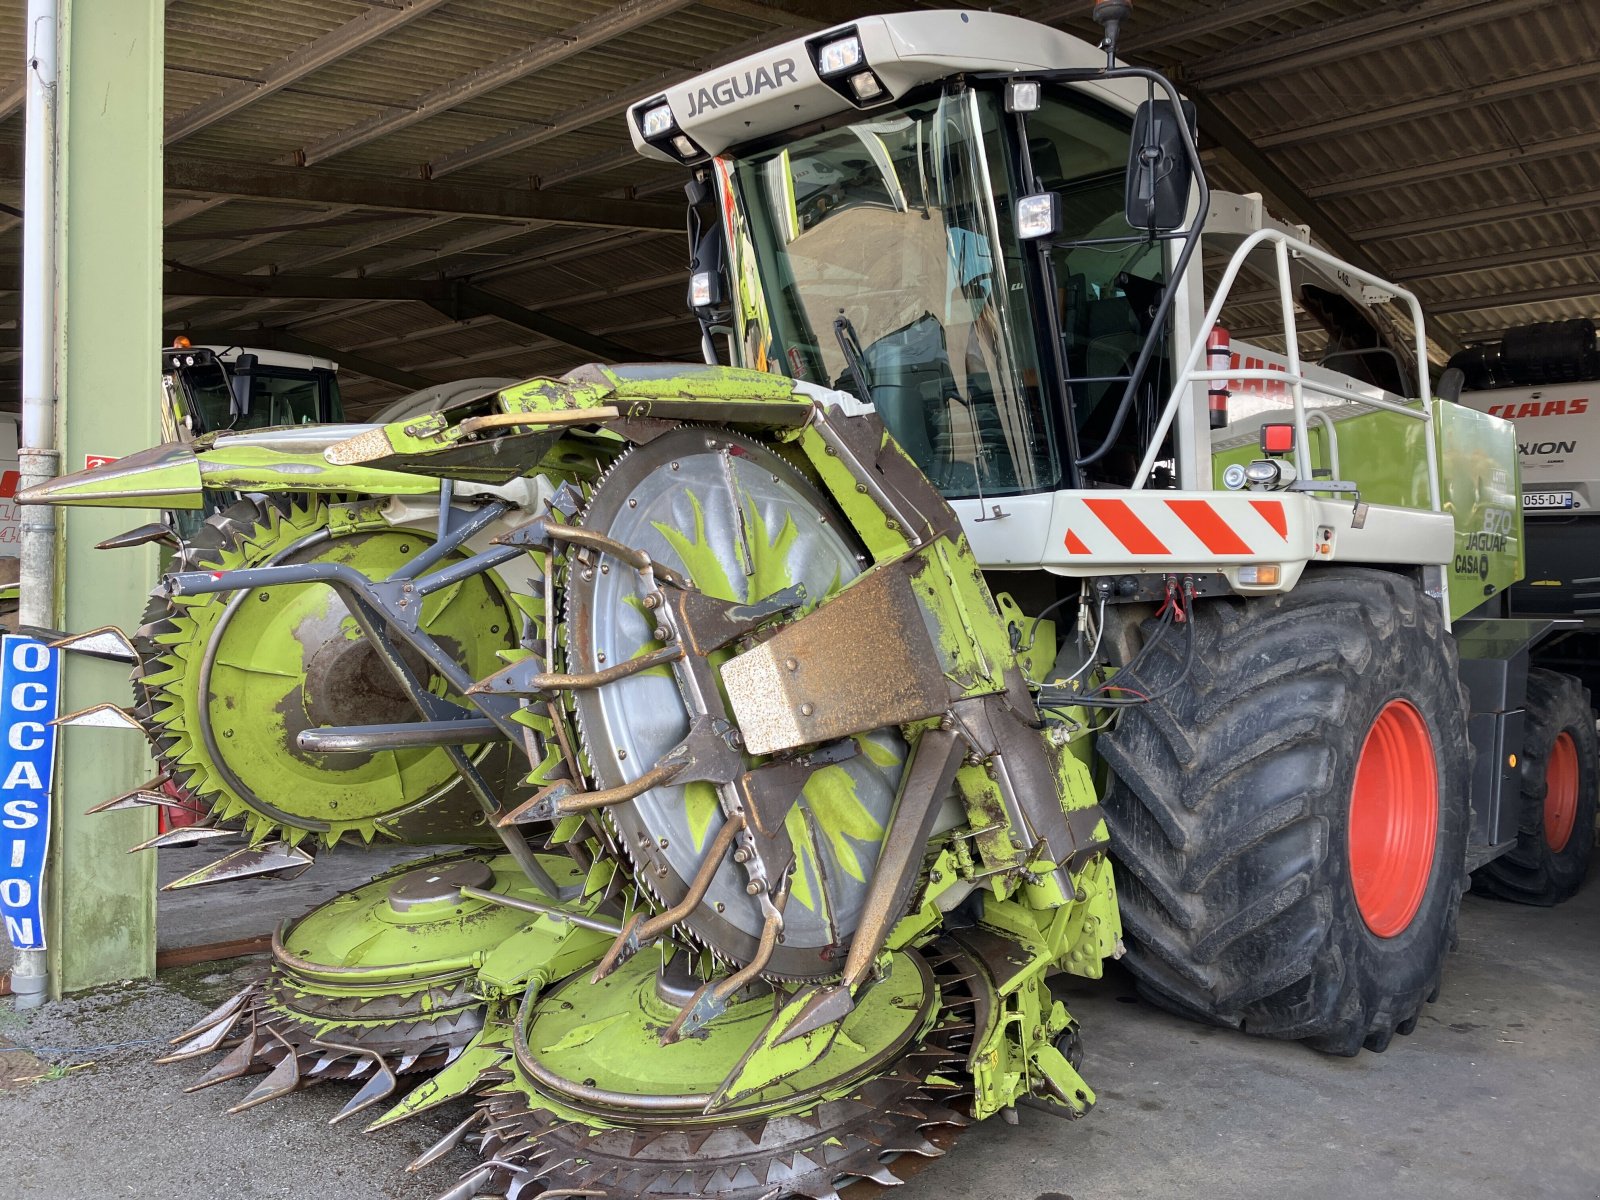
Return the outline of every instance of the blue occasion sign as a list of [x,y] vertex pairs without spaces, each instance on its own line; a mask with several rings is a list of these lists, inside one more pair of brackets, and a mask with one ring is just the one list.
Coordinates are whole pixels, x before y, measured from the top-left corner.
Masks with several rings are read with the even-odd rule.
[[45,941],[41,896],[49,833],[51,790],[57,730],[50,722],[56,717],[59,698],[60,652],[33,638],[9,634],[0,639],[0,791],[0,913],[12,944],[19,949],[44,949]]

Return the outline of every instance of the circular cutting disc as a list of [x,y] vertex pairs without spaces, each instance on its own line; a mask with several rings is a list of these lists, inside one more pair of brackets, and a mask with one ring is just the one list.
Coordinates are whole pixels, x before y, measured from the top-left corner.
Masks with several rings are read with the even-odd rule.
[[[483,1025],[486,1005],[476,980],[485,957],[536,919],[523,909],[459,895],[465,885],[517,900],[548,903],[552,898],[533,885],[510,855],[447,855],[402,866],[321,904],[275,933],[268,973],[174,1040],[173,1060],[201,1057],[223,1048],[229,1052],[194,1085],[201,1088],[270,1068],[276,1078],[262,1087],[259,1100],[271,1099],[321,1079],[370,1077],[379,1063],[395,1074],[434,1070],[455,1059]],[[563,887],[580,881],[584,872],[565,855],[540,855],[542,866]]]
[[[476,812],[444,747],[328,755],[299,750],[295,736],[315,726],[387,723],[415,718],[414,710],[335,592],[320,585],[276,586],[156,602],[137,640],[144,658],[137,673],[141,716],[150,727],[158,756],[177,782],[224,820],[243,818],[256,840],[281,831],[291,842],[311,831],[330,843],[348,831],[370,840],[377,829],[412,840],[443,841],[482,836]],[[414,529],[383,527],[330,537],[328,506],[314,499],[306,505],[242,502],[210,519],[175,569],[212,571],[297,563],[339,563],[381,579],[430,547],[433,538]],[[500,665],[496,652],[515,645],[517,630],[498,582],[481,574],[434,594],[424,603],[421,624],[476,679]],[[412,666],[435,694],[447,694],[447,685],[413,655]],[[468,748],[476,758],[500,752]]]
[[964,1066],[997,1004],[979,967],[947,942],[920,952],[896,952],[884,979],[867,991],[820,1054],[799,1053],[793,1069],[747,1091],[722,1094],[721,1085],[768,1021],[772,994],[745,995],[697,1036],[663,1047],[657,1036],[670,1006],[659,993],[653,954],[633,959],[596,987],[581,975],[524,1004],[517,1018],[514,1053],[504,1064],[511,1077],[487,1087],[479,1102],[483,1164],[463,1177],[459,1193],[525,1200],[541,1195],[590,1194],[617,1200],[664,1200],[689,1196],[728,1200],[839,1199],[838,1188],[859,1179],[899,1184],[900,1159],[942,1154],[927,1135],[969,1123],[957,1112]]
[[[607,1120],[645,1124],[707,1121],[705,1110],[714,1093],[760,1037],[773,1015],[775,994],[764,987],[731,1002],[730,1008],[694,1036],[663,1046],[659,1034],[679,1013],[676,997],[659,994],[657,956],[641,954],[596,985],[582,972],[537,998],[519,1014],[518,1066],[543,1094]],[[770,1086],[717,1109],[715,1122],[736,1123],[776,1108],[789,1108],[805,1098],[831,1094],[857,1080],[881,1072],[925,1032],[933,1019],[939,996],[931,972],[918,953],[901,951],[895,954],[885,975],[843,1021],[827,1052]]]
[[[597,486],[581,524],[636,549],[685,576],[696,589],[718,599],[752,602],[796,584],[805,585],[808,609],[861,573],[861,561],[842,519],[796,468],[756,442],[723,431],[682,427],[623,455]],[[837,972],[859,918],[892,806],[906,748],[896,730],[858,736],[855,757],[816,770],[784,823],[797,853],[781,938],[764,973],[780,979],[822,978]],[[618,787],[648,771],[689,732],[690,713],[672,672],[663,667],[576,694],[577,715],[598,787]],[[683,898],[724,818],[716,787],[709,783],[661,786],[609,811],[644,884],[669,905]],[[567,584],[567,641],[574,671],[589,671],[659,650],[639,573],[617,560],[598,555],[592,566],[574,565]],[[699,907],[685,922],[695,936],[725,960],[748,963],[756,950],[764,912],[729,852]],[[712,655],[713,668],[732,655],[732,649]]]

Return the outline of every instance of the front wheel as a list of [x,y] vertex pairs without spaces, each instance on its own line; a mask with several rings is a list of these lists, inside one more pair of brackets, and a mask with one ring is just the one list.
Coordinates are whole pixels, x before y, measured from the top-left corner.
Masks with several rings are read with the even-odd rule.
[[1597,801],[1597,737],[1589,694],[1577,677],[1535,668],[1529,671],[1521,775],[1521,818],[1517,843],[1506,854],[1480,868],[1473,876],[1474,891],[1499,898],[1539,906],[1553,906],[1576,894],[1587,874],[1594,851]]
[[[1436,995],[1463,891],[1470,744],[1456,654],[1437,606],[1410,578],[1377,570],[1326,568],[1309,572],[1288,595],[1203,602],[1193,608],[1191,633],[1171,628],[1124,683],[1153,700],[1127,709],[1100,745],[1113,776],[1105,799],[1131,968],[1146,999],[1182,1014],[1264,1036],[1302,1040],[1332,1054],[1384,1049],[1395,1032],[1409,1032],[1423,1003]],[[1183,638],[1195,638],[1188,676],[1176,687],[1188,651]]]

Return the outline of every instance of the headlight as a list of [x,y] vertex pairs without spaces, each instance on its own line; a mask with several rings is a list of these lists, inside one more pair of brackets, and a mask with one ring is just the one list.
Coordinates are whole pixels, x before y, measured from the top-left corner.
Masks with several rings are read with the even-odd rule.
[[1039,81],[1012,80],[1006,84],[1005,95],[1005,109],[1009,112],[1032,113],[1040,107],[1041,96]]
[[648,110],[643,114],[642,123],[643,134],[647,138],[655,138],[664,135],[674,127],[675,121],[669,104],[662,104]]
[[1017,235],[1023,239],[1034,239],[1054,234],[1058,228],[1058,198],[1055,193],[1043,192],[1022,197],[1017,204]]
[[853,34],[822,45],[817,53],[818,73],[823,76],[835,75],[862,65],[864,61],[864,51],[859,36]]
[[701,271],[691,275],[690,286],[690,307],[695,308],[702,308],[709,307],[713,302],[712,276],[710,272]]
[[860,72],[850,77],[849,84],[857,99],[864,103],[878,98],[884,95],[884,89],[873,72],[869,70]]

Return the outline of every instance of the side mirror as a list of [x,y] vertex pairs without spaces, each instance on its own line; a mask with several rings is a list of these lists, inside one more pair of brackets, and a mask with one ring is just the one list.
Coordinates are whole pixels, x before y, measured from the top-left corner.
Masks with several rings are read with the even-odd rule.
[[259,362],[258,356],[252,353],[240,353],[234,360],[229,383],[232,400],[232,410],[236,416],[248,416],[250,409],[251,388],[253,374]]
[[1460,367],[1447,367],[1440,377],[1436,391],[1437,398],[1450,403],[1459,403],[1467,381],[1466,373]]
[[[1152,99],[1141,104],[1134,119],[1125,184],[1125,214],[1130,227],[1162,232],[1182,227],[1186,214],[1193,175],[1192,165],[1188,160],[1181,129],[1169,99]],[[1195,126],[1195,109],[1187,100],[1183,106],[1183,117],[1192,132]]]
[[720,224],[710,224],[702,233],[695,246],[690,266],[690,283],[688,295],[688,307],[701,319],[711,319],[717,311],[726,305],[728,296],[725,242]]

